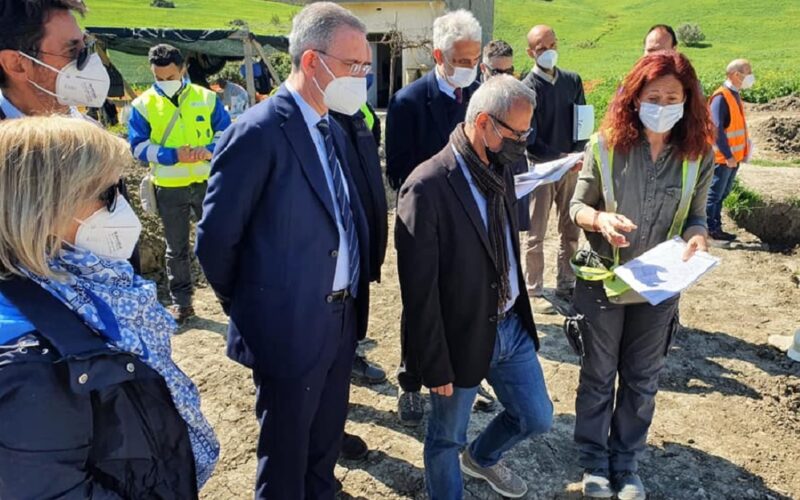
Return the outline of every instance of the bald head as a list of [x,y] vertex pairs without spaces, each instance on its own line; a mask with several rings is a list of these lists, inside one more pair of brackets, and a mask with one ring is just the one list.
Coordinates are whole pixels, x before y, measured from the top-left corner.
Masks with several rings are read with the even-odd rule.
[[557,40],[555,32],[550,26],[544,25],[535,25],[529,32],[527,36],[528,46],[527,52],[528,56],[535,60],[539,56],[543,53],[549,50],[557,50]]

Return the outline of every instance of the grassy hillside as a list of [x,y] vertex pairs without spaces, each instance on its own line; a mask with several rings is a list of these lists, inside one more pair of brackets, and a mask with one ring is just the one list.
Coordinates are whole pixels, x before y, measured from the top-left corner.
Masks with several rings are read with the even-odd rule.
[[[795,35],[800,22],[800,0],[768,0],[764,2],[749,0],[560,0],[496,0],[496,16],[495,37],[504,39],[515,47],[517,69],[529,68],[531,64],[525,53],[525,35],[531,26],[541,23],[550,24],[555,28],[560,40],[560,66],[580,72],[590,90],[589,99],[602,108],[618,82],[641,54],[643,33],[654,23],[668,23],[676,27],[685,21],[699,24],[707,37],[702,48],[682,47],[683,51],[690,56],[707,89],[717,85],[724,77],[724,66],[735,57],[747,57],[752,60],[758,82],[746,97],[753,101],[800,90],[800,74],[797,70],[800,39]],[[149,0],[87,0],[91,10],[82,24],[100,26],[223,28],[233,19],[247,20],[254,32],[267,34],[288,33],[292,15],[299,7],[280,2],[260,0],[174,0],[177,9],[161,9],[149,7]],[[123,72],[135,82],[149,82],[149,76],[143,59],[112,54]]]

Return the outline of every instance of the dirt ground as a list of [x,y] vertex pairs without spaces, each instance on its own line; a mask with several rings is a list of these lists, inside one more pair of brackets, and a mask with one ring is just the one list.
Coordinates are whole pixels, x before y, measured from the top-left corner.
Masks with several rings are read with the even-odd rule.
[[[728,249],[713,248],[711,252],[722,259],[721,265],[685,294],[681,307],[682,329],[669,356],[657,400],[657,410],[640,470],[652,499],[800,499],[800,366],[766,344],[769,335],[788,335],[800,327],[800,290],[791,277],[800,271],[800,249],[782,253],[767,253],[754,236],[738,229],[740,244]],[[370,455],[361,462],[340,462],[335,473],[344,483],[343,499],[424,499],[422,448],[425,427],[411,429],[399,426],[396,414],[396,378],[393,373],[399,362],[399,322],[401,310],[395,253],[390,243],[381,283],[373,286],[369,339],[362,347],[369,359],[387,369],[390,381],[377,386],[352,386],[348,431],[362,436],[370,446]],[[222,445],[221,461],[201,496],[207,500],[252,498],[257,427],[253,411],[254,389],[250,373],[224,356],[226,319],[209,288],[200,288],[195,299],[198,318],[191,320],[173,342],[176,360],[200,387],[204,411],[215,428]],[[535,316],[542,341],[541,358],[549,391],[555,405],[555,423],[550,434],[523,442],[507,455],[507,463],[528,482],[530,499],[580,498],[580,472],[572,439],[574,402],[579,366],[563,335],[560,316]],[[741,169],[744,182],[761,192],[777,192],[796,197],[800,183],[800,169],[747,167]],[[751,109],[754,126],[774,115],[797,117],[796,99],[775,106]],[[557,235],[552,221],[546,245],[546,284],[553,286]],[[491,499],[500,497],[478,481],[466,480],[467,498]],[[474,437],[494,414],[473,413],[469,434]],[[761,148],[758,156],[780,160],[786,157],[769,148]]]
[[[682,330],[669,357],[657,401],[657,411],[641,470],[652,498],[736,499],[741,498],[777,499],[800,498],[800,363],[793,363],[766,344],[768,335],[787,334],[800,327],[800,291],[790,278],[798,263],[798,252],[775,254],[746,248],[713,250],[723,263],[682,298]],[[382,283],[374,286],[369,335],[365,348],[370,360],[383,366],[391,374],[388,383],[371,387],[353,386],[348,430],[365,438],[372,451],[364,461],[337,465],[336,475],[344,482],[344,498],[383,499],[424,498],[422,451],[423,430],[400,427],[396,418],[396,378],[392,375],[399,361],[399,333],[400,303],[394,250],[389,250]],[[226,320],[208,287],[197,291],[198,315],[174,341],[175,356],[183,369],[196,381],[202,393],[204,411],[216,429],[222,445],[221,461],[202,495],[206,499],[243,499],[252,497],[257,427],[253,411],[254,390],[250,373],[224,357],[224,336]],[[542,342],[540,355],[556,413],[554,428],[548,435],[523,442],[508,454],[507,461],[530,484],[529,498],[579,498],[579,471],[572,437],[578,365],[564,338],[558,316],[536,316]],[[472,499],[500,498],[479,482],[470,479],[465,484]],[[474,413],[470,429],[472,436],[487,424],[492,414]],[[548,262],[553,263],[556,249],[555,227],[551,227],[547,248]],[[548,266],[547,284],[554,284],[553,266]],[[740,232],[741,240],[752,241],[752,237]]]

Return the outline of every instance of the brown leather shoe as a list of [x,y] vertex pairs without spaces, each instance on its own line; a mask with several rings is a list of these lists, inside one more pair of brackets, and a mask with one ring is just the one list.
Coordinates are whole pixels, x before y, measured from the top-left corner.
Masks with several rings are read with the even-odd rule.
[[180,306],[175,304],[168,307],[169,312],[178,325],[182,324],[191,317],[195,316],[195,312],[193,306]]

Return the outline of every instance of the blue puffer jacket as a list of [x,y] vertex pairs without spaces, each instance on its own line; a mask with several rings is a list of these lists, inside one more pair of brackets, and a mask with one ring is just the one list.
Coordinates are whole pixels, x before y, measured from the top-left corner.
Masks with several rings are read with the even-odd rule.
[[131,355],[113,351],[71,311],[46,291],[28,280],[0,281],[0,293],[34,325],[35,330],[0,344],[0,499],[197,499],[195,467],[186,425],[175,408],[168,390],[161,376]]

